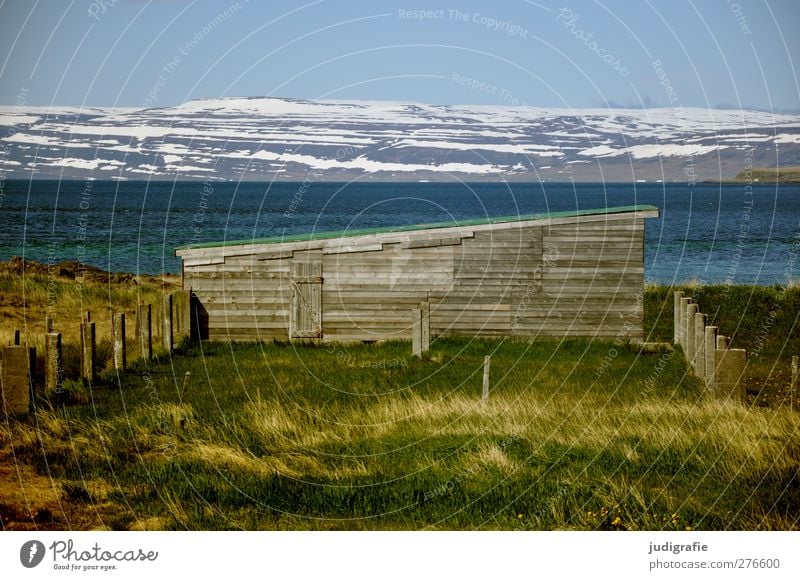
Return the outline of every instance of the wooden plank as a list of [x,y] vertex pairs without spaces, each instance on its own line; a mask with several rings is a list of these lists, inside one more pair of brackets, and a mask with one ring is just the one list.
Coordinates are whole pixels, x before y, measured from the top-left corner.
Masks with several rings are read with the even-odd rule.
[[543,249],[544,253],[549,256],[549,261],[574,259],[586,260],[607,259],[626,260],[633,256],[639,256],[643,251],[643,246],[630,246],[626,247],[618,246],[599,246],[580,248],[582,247],[569,247],[554,245],[546,245]]
[[199,266],[209,265],[216,264],[224,264],[226,260],[222,257],[218,256],[200,256],[192,258],[183,258],[183,264],[184,268],[191,268]]
[[[538,337],[543,338],[583,338],[587,337],[607,339],[619,339],[619,329],[590,329],[592,330],[562,328],[522,329],[514,328],[512,333],[516,336],[526,336],[534,338]],[[644,336],[642,331],[632,330],[626,336],[631,340],[641,340]]]
[[402,258],[404,264],[415,268],[424,269],[433,266],[441,266],[443,260],[449,260],[449,256],[441,256],[417,257],[412,252],[407,259],[403,256],[396,256],[380,254],[381,257],[376,259],[368,259],[364,258],[356,259],[349,259],[342,258],[334,260],[328,259],[324,261],[324,267],[326,274],[332,269],[367,268],[378,268],[390,266],[394,260],[398,260]]
[[[397,304],[402,305],[413,304],[425,298],[427,292],[423,291],[403,292],[404,296],[396,298],[386,295],[387,287],[384,287],[384,291],[378,292],[371,296],[355,296],[356,291],[332,291],[325,287],[323,303],[333,305],[339,304],[346,305],[372,304],[385,305]],[[365,292],[358,292],[359,295]]]
[[[360,285],[355,285],[349,291],[339,293],[330,291],[326,283],[325,290],[326,301],[329,297],[336,296],[338,300],[340,295],[349,300],[369,299],[373,298],[377,300],[386,300],[391,301],[396,298],[399,300],[421,300],[419,296],[425,297],[426,290],[392,289],[380,284],[376,289],[365,289]],[[345,284],[339,287],[346,288]]]
[[212,341],[231,341],[252,342],[256,340],[268,341],[271,340],[288,340],[288,332],[263,331],[259,332],[251,331],[237,331],[233,332],[223,331],[209,331],[209,335],[208,339]]
[[227,260],[224,264],[199,266],[186,271],[191,274],[215,272],[237,272],[241,273],[256,272],[288,272],[288,262],[285,260],[261,261],[263,262],[253,261],[242,262],[238,263]]
[[448,237],[446,238],[418,239],[411,240],[400,244],[400,249],[415,249],[435,247],[459,245],[462,243],[462,238],[458,237]]
[[382,243],[377,243],[373,244],[353,244],[337,246],[329,246],[323,248],[323,254],[328,255],[364,253],[374,252],[383,250],[384,244]]
[[331,280],[355,278],[366,280],[385,279],[389,280],[405,278],[410,279],[423,280],[427,278],[452,278],[452,268],[448,266],[434,267],[427,268],[423,271],[416,271],[410,268],[394,266],[378,268],[358,267],[343,269],[326,270],[326,280]]
[[291,298],[287,295],[283,297],[253,297],[252,295],[238,296],[229,295],[226,297],[218,296],[206,297],[203,301],[203,305],[207,310],[216,309],[266,309],[288,307]]
[[573,235],[568,234],[548,235],[543,236],[543,243],[548,244],[587,245],[589,244],[603,246],[612,245],[621,245],[641,243],[642,237],[638,232],[633,232],[629,234],[621,233],[614,231],[609,231],[608,233],[596,232],[589,233],[585,232],[576,233]]
[[411,305],[405,304],[399,305],[393,304],[391,305],[383,305],[377,308],[373,304],[371,308],[363,307],[357,307],[360,305],[328,305],[325,309],[325,321],[335,318],[352,317],[389,318],[397,316],[397,313],[407,313]]
[[370,328],[403,329],[411,326],[411,322],[405,313],[402,317],[398,316],[397,318],[386,317],[380,318],[360,316],[346,316],[330,317],[326,315],[323,321],[323,327],[325,330],[335,328]]
[[565,276],[551,275],[545,272],[542,276],[542,280],[543,284],[557,287],[561,285],[573,287],[584,286],[591,288],[595,288],[604,285],[628,285],[632,288],[641,286],[642,275],[634,273],[597,274],[569,275]]
[[237,318],[248,317],[251,319],[255,317],[259,318],[266,317],[289,317],[289,312],[288,303],[277,308],[243,308],[239,307],[231,308],[206,308],[209,317],[220,317]]
[[270,321],[258,322],[238,321],[234,324],[231,323],[224,320],[215,320],[209,319],[208,328],[209,332],[223,330],[227,329],[238,332],[247,329],[288,329],[288,322],[282,321]]
[[387,291],[391,288],[399,291],[416,292],[423,294],[428,291],[433,290],[435,286],[439,286],[448,289],[452,284],[450,280],[439,278],[425,281],[421,280],[404,280],[397,278],[380,282],[365,280],[362,284],[357,281],[353,283],[349,283],[326,280],[325,287],[326,292],[373,291]]
[[241,281],[246,282],[251,280],[256,281],[283,279],[289,279],[289,271],[287,267],[286,269],[274,269],[263,271],[256,270],[248,271],[228,271],[206,272],[194,272],[184,276],[186,280],[193,281],[207,281],[222,280]]
[[591,223],[563,224],[555,227],[545,228],[541,229],[543,236],[552,235],[562,235],[572,233],[589,233],[609,231],[612,232],[643,232],[643,227],[641,224],[632,222],[617,222],[612,224],[600,222]]
[[579,317],[598,319],[625,318],[637,318],[642,315],[642,310],[635,310],[622,308],[615,310],[607,310],[599,311],[592,309],[566,310],[563,308],[559,307],[549,309],[527,308],[516,311],[515,314],[527,319],[546,318],[573,319]]
[[456,322],[445,324],[440,324],[432,322],[432,329],[435,329],[435,333],[439,334],[451,331],[470,331],[477,334],[483,331],[489,331],[489,330],[508,333],[512,331],[510,321],[503,322],[489,321],[480,323],[476,322],[470,322],[466,323]]
[[496,304],[492,303],[486,304],[478,304],[467,302],[440,302],[431,307],[431,312],[443,311],[447,311],[451,310],[456,311],[466,310],[479,311],[511,311],[513,306],[509,303],[504,303]]
[[[557,266],[553,267],[548,266],[544,268],[543,275],[555,276],[560,275],[564,275],[579,276],[585,274],[597,274],[610,275],[619,274],[621,270],[619,267],[584,267],[580,266],[570,267]],[[637,263],[628,263],[624,265],[624,273],[629,274],[636,274],[640,276],[644,275],[644,267]]]
[[564,321],[555,319],[551,320],[541,320],[537,321],[529,320],[523,320],[518,322],[514,328],[527,330],[554,329],[561,329],[565,331],[571,330],[585,332],[590,334],[596,330],[620,332],[631,326],[630,324],[626,325],[627,320],[620,320],[608,321],[601,323],[584,323],[577,321],[568,320]]
[[380,332],[362,333],[331,333],[328,339],[334,339],[339,342],[360,341],[378,341],[401,340],[406,340],[412,336],[410,331],[403,333],[384,333]]

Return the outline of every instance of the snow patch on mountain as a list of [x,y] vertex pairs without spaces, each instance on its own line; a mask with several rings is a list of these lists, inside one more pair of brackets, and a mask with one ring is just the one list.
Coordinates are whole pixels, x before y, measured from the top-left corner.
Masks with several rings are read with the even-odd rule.
[[370,176],[404,179],[426,179],[453,174],[478,177],[504,176],[535,179],[594,179],[620,175],[625,179],[640,178],[631,172],[673,171],[675,178],[685,178],[682,165],[689,160],[707,166],[710,175],[735,174],[741,169],[745,154],[773,162],[776,151],[790,161],[800,155],[800,116],[751,111],[700,109],[568,109],[455,105],[443,106],[397,101],[300,100],[271,98],[226,98],[193,100],[175,107],[140,109],[61,107],[0,107],[0,126],[11,127],[0,141],[5,154],[2,160],[8,176],[47,176],[91,177],[113,168],[123,175],[163,178],[207,175],[217,179],[271,179],[304,179],[310,171],[316,179],[337,179]]

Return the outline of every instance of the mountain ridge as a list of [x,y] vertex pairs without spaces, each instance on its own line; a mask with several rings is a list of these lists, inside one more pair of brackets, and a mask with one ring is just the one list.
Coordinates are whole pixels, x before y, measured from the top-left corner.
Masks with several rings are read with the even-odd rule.
[[415,102],[336,99],[318,101],[269,97],[228,97],[191,100],[173,107],[146,108],[58,107],[0,107],[0,170],[7,178],[102,179],[302,180],[346,181],[357,178],[384,181],[501,181],[694,181],[732,179],[748,166],[800,165],[800,115],[772,114],[761,111],[692,108],[614,109],[570,109],[476,105],[429,105]]

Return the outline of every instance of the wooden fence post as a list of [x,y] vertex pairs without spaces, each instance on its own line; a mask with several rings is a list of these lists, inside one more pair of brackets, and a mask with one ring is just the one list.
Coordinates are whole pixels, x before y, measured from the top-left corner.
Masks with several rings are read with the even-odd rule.
[[482,401],[484,404],[488,403],[489,398],[490,382],[490,367],[491,355],[486,355],[484,359],[483,378]]
[[137,341],[139,345],[140,356],[147,361],[151,360],[153,356],[152,345],[152,313],[150,304],[139,304],[137,307]]
[[46,334],[54,332],[54,316],[48,314],[45,318],[45,332]]
[[691,370],[694,370],[695,341],[694,324],[694,317],[697,312],[698,306],[692,303],[687,305],[684,325],[685,333],[685,346],[684,353],[690,365]]
[[172,352],[173,348],[173,298],[172,294],[168,294],[163,297],[163,326],[162,339],[163,345],[167,352]]
[[716,350],[716,379],[719,395],[725,399],[730,399],[741,402],[746,402],[745,377],[747,358],[746,350],[742,349],[727,349],[723,350]]
[[63,392],[63,362],[62,333],[50,332],[45,335],[45,395],[60,394]]
[[14,335],[13,344],[15,346],[20,346],[21,344],[21,336],[20,329],[19,331],[18,329],[14,331]]
[[124,313],[119,313],[113,316],[113,324],[112,328],[113,338],[113,351],[114,367],[119,371],[124,371],[127,365],[126,346],[126,322]]
[[691,298],[683,297],[681,298],[680,319],[680,343],[685,355],[686,353],[686,348],[687,326],[686,319],[688,306],[692,302]]
[[709,392],[716,394],[717,390],[715,374],[715,360],[716,340],[718,327],[714,326],[706,326],[704,339],[705,345],[705,358],[704,362],[705,374],[705,382]]
[[188,328],[187,330],[190,340],[195,341],[201,340],[201,326],[199,318],[199,311],[197,298],[193,293],[191,288],[187,291],[188,297],[188,302],[187,306],[188,312]]
[[425,301],[420,303],[421,317],[421,352],[427,352],[430,350],[430,307],[429,302]]
[[686,314],[689,308],[689,304],[692,304],[692,299],[684,296],[681,300],[681,348],[683,349],[683,353],[686,354]]
[[794,402],[797,397],[798,378],[800,374],[800,363],[798,362],[799,356],[792,356],[791,373],[790,398],[790,409],[793,410],[794,408]]
[[11,346],[0,349],[0,413],[8,417],[18,414],[27,414],[32,410],[34,398],[34,383],[36,352],[34,347]]
[[191,288],[180,292],[181,299],[180,304],[180,312],[179,316],[180,322],[180,332],[181,336],[191,338],[191,304],[192,300],[191,293]]
[[719,350],[724,350],[728,349],[728,337],[724,335],[718,335],[717,338],[717,344],[716,349]]
[[189,386],[191,373],[190,371],[186,371],[184,377],[181,395],[181,402],[183,402],[186,397],[188,393]]
[[422,354],[422,309],[416,308],[412,310],[412,355],[421,358]]
[[698,312],[694,317],[692,330],[695,334],[694,341],[695,345],[693,360],[696,375],[704,380],[705,376],[705,337],[706,315],[702,313]]
[[674,327],[673,332],[673,344],[681,344],[681,300],[684,296],[683,291],[674,291],[674,304],[673,323]]
[[90,383],[94,383],[96,366],[95,362],[96,354],[96,340],[95,323],[90,321],[90,315],[88,311],[86,314],[86,321],[80,324],[81,336],[81,377]]

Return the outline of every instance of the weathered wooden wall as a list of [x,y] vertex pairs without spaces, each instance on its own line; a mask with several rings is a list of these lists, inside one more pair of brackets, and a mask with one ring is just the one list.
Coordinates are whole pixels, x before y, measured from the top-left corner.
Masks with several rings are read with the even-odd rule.
[[435,336],[450,334],[544,336],[589,336],[642,338],[642,306],[644,218],[658,213],[633,212],[502,223],[460,228],[444,228],[309,241],[178,250],[184,261],[184,288],[192,288],[208,321],[208,339],[290,339],[290,319],[294,319],[293,338],[310,338],[315,314],[302,308],[321,308],[322,338],[329,340],[376,340],[411,337],[412,311],[422,302],[430,303],[431,333]]

